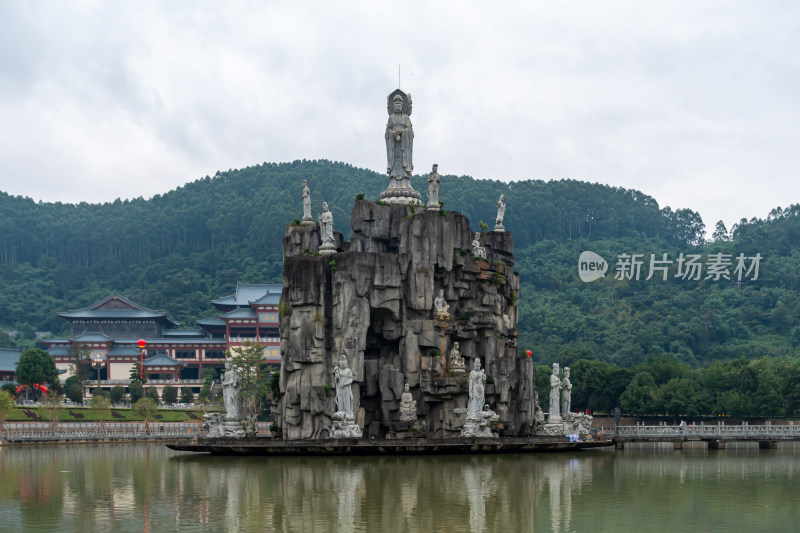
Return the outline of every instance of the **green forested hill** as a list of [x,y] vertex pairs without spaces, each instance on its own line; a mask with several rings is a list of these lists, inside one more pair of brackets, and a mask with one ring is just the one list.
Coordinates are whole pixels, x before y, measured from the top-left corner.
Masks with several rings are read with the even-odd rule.
[[[505,192],[507,205],[505,226],[514,236],[521,282],[520,346],[532,349],[538,361],[594,359],[628,367],[642,363],[647,357],[668,354],[695,367],[724,359],[794,354],[800,339],[800,298],[800,205],[773,212],[767,220],[741,221],[731,233],[717,232],[717,242],[703,243],[704,225],[698,214],[688,209],[660,208],[656,200],[639,192],[571,180],[504,182],[443,175],[441,193],[444,209],[462,211],[477,229],[481,220],[493,225],[496,199]],[[56,316],[57,311],[84,307],[115,290],[192,328],[194,320],[214,313],[208,300],[232,293],[236,282],[269,282],[282,280],[281,238],[286,223],[301,217],[300,180],[308,179],[316,216],[324,199],[334,213],[334,227],[349,236],[349,215],[356,193],[375,200],[388,183],[386,176],[344,164],[325,161],[295,161],[216,173],[154,198],[99,204],[40,203],[0,193],[0,326],[22,332],[21,344],[31,343],[33,331],[65,332],[66,323]],[[643,280],[614,280],[614,260],[622,253],[667,254],[674,260],[681,253],[761,254],[760,278],[753,282],[675,280],[673,264],[669,281]],[[612,264],[605,278],[589,284],[579,280],[577,270],[578,255],[585,250],[597,252]],[[414,180],[416,190],[426,191],[422,175]]]

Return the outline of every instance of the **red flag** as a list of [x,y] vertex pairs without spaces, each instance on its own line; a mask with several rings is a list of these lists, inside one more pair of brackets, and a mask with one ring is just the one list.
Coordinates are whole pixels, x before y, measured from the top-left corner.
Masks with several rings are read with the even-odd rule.
[[528,357],[531,357],[532,355],[532,351],[530,350],[526,350],[526,353]]

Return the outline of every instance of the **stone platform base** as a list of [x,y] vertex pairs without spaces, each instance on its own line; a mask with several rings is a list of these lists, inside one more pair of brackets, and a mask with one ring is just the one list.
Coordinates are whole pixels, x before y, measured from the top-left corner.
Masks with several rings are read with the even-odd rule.
[[611,440],[600,440],[585,442],[569,442],[569,438],[540,436],[525,438],[464,438],[432,439],[424,438],[395,440],[385,439],[368,440],[362,439],[342,439],[286,441],[266,438],[250,438],[240,439],[200,437],[173,441],[165,445],[172,450],[216,454],[214,455],[260,455],[264,456],[307,455],[419,455],[526,453],[573,451],[614,445]]

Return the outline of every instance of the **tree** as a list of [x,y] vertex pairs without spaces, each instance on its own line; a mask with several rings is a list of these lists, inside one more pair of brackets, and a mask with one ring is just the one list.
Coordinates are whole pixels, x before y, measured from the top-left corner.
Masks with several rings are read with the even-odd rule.
[[146,387],[145,390],[144,394],[145,398],[149,398],[153,400],[158,406],[159,402],[159,397],[157,389],[154,387]]
[[715,229],[712,235],[712,241],[716,243],[719,242],[724,242],[729,240],[728,231],[723,221],[719,220],[715,225]]
[[14,408],[13,396],[6,391],[8,390],[2,389],[0,391],[0,433],[4,432],[4,424],[7,417],[11,412]]
[[263,359],[264,349],[262,344],[247,341],[244,345],[238,348],[231,358],[233,363],[238,369],[240,384],[240,390],[239,395],[242,401],[242,409],[247,419],[249,431],[255,431],[255,422],[258,416],[264,411],[269,391],[268,381],[269,377],[266,365]]
[[71,376],[64,382],[64,388],[66,397],[75,404],[82,404],[84,396],[83,389],[77,376]]
[[111,402],[113,404],[119,404],[123,402],[125,398],[126,393],[124,387],[117,385],[112,388],[109,393]]
[[132,410],[136,416],[144,421],[144,429],[146,433],[149,433],[149,420],[156,414],[158,407],[158,403],[151,398],[146,397],[139,400],[133,405]]
[[23,385],[31,386],[35,384],[43,385],[48,384],[53,388],[60,389],[60,384],[58,378],[58,372],[53,359],[46,351],[36,348],[30,348],[23,351],[16,365],[16,372],[17,382]]
[[624,413],[632,415],[641,415],[653,413],[656,387],[652,375],[647,372],[642,372],[635,375],[620,398],[620,406]]
[[130,403],[134,404],[144,397],[145,392],[142,383],[136,382],[132,382],[129,387]]
[[104,395],[93,395],[90,404],[92,411],[96,414],[98,421],[98,430],[103,432],[105,419],[110,415],[111,405],[109,398]]
[[90,350],[88,346],[84,344],[74,343],[70,347],[69,354],[72,360],[70,365],[73,375],[77,380],[80,386],[83,387],[89,378],[91,370],[91,362],[89,358]]
[[147,382],[147,378],[146,374],[141,371],[141,366],[139,362],[137,362],[132,365],[130,372],[130,377],[131,383],[137,383],[144,384]]
[[180,402],[186,404],[190,404],[194,403],[194,394],[193,390],[189,387],[184,387],[181,389],[181,393]]
[[56,430],[58,421],[60,420],[62,407],[61,403],[62,395],[54,391],[49,391],[45,397],[44,404],[45,413],[50,423],[49,430],[52,431]]
[[176,387],[168,385],[163,388],[161,397],[162,401],[165,405],[169,406],[177,402],[178,395],[178,391]]

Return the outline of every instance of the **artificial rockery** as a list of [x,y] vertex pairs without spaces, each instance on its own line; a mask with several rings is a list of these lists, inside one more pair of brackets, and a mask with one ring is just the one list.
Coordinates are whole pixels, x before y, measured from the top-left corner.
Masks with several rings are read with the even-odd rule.
[[467,218],[457,212],[442,210],[439,201],[440,179],[435,165],[429,177],[428,203],[423,204],[419,193],[411,187],[413,136],[410,95],[398,90],[388,96],[389,121],[386,128],[387,170],[391,183],[378,202],[357,198],[352,209],[350,242],[333,229],[333,221],[326,204],[317,224],[310,215],[310,189],[303,183],[304,216],[302,222],[287,225],[283,240],[284,286],[280,307],[281,354],[280,395],[274,410],[284,439],[449,437],[464,436],[521,436],[534,434],[543,427],[543,416],[537,405],[533,361],[528,357],[518,357],[517,334],[519,279],[514,270],[514,240],[502,225],[505,204],[501,196],[494,230],[475,234]]

